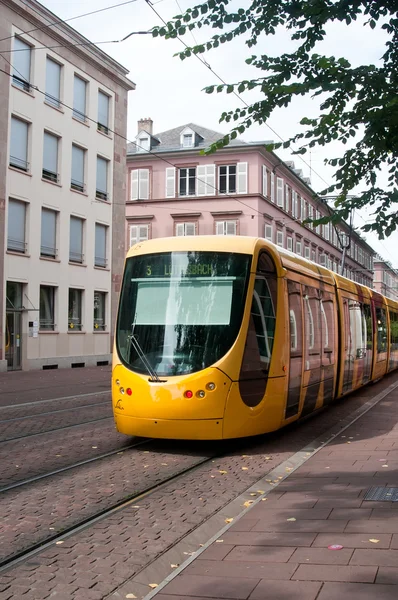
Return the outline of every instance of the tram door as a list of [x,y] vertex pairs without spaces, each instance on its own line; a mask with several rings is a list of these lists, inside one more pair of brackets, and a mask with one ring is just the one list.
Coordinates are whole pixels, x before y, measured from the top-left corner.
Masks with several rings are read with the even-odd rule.
[[6,311],[6,318],[5,355],[6,357],[8,370],[17,370],[21,369],[21,342],[22,320],[22,312],[18,311]]

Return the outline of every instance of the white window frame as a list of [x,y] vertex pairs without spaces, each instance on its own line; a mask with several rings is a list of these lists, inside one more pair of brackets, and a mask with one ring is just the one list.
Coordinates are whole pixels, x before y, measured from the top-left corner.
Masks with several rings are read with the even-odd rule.
[[216,231],[216,235],[237,235],[237,221],[235,220],[226,220],[222,221],[216,221],[215,223]]
[[296,240],[295,245],[295,253],[301,256],[302,246],[301,242],[300,240]]
[[[178,170],[178,193],[179,197],[192,197],[196,196],[197,192],[197,174],[196,167],[180,167]],[[181,182],[185,179],[186,181],[186,193],[181,193]],[[190,182],[194,180],[194,189],[193,193],[190,193]],[[184,177],[182,171],[186,171],[186,175]],[[193,175],[191,172],[192,170],[194,173]]]
[[144,241],[149,239],[149,234],[150,224],[129,224],[129,235],[130,247],[137,243]]
[[262,192],[264,197],[268,197],[268,171],[265,165],[262,165]]
[[270,188],[270,196],[271,202],[275,203],[275,174],[272,170],[271,172],[270,183],[271,190]]
[[104,224],[100,223],[95,223],[95,243],[94,262],[94,266],[98,268],[106,268],[108,263],[107,254],[108,232],[108,226]]
[[[79,192],[84,193],[86,188],[85,184],[86,168],[86,153],[87,151],[83,148],[75,144],[72,144],[72,151],[71,174],[71,189]],[[82,158],[81,164],[75,166],[82,167],[83,182],[72,177],[74,171],[73,170],[75,161],[73,156],[77,157],[78,156]],[[74,154],[74,147],[77,150]],[[75,167],[75,174],[77,169]]]
[[287,249],[292,252],[293,252],[293,240],[292,236],[287,236]]
[[277,230],[276,235],[276,245],[283,248],[284,246],[284,232],[280,230]]
[[310,260],[310,247],[307,245],[305,245],[304,248],[304,257],[309,260]]
[[[110,161],[102,156],[97,155],[96,172],[96,199],[98,200],[109,201],[109,194],[108,190],[109,182],[109,175]],[[105,175],[105,182],[101,181]]]
[[31,68],[32,46],[20,38],[15,35],[13,42],[13,48],[14,52],[12,61],[13,69],[12,82],[14,86],[28,92],[32,90],[30,82],[31,78]]
[[[106,331],[107,302],[108,295],[107,292],[95,290],[94,293],[93,319],[93,327],[94,331]],[[101,308],[100,314],[103,314],[103,318],[97,317],[97,319],[95,315],[95,311],[97,307]]]
[[[238,189],[238,169],[236,164],[230,164],[226,165],[218,165],[218,193],[221,195],[236,194]],[[225,191],[221,191],[221,178],[225,178]],[[230,189],[230,177],[234,177],[234,182]],[[226,169],[226,173],[221,175],[221,169]],[[234,169],[236,173],[231,173],[229,169]]]
[[[109,95],[99,89],[97,97],[97,130],[107,135],[109,134],[110,110],[110,101],[111,99]],[[106,110],[103,110],[105,106],[103,103],[106,97]]]
[[10,141],[10,146],[9,165],[14,168],[24,172],[29,172],[30,165],[28,161],[29,151],[30,123],[12,115],[11,118]]
[[[26,254],[27,250],[27,241],[26,236],[27,228],[26,224],[27,220],[27,203],[13,198],[9,198],[8,203],[7,228],[7,251],[16,252],[20,254]],[[10,223],[10,217],[11,213],[19,218],[22,214],[22,220],[20,220]],[[12,230],[19,231],[20,235],[15,237],[10,237],[10,233]]]
[[[84,230],[85,226],[85,221],[81,218],[71,214],[70,218],[69,229],[70,227],[69,238],[69,262],[75,264],[84,264],[84,240],[85,234]],[[80,237],[80,241],[77,245],[74,239],[72,245],[72,222],[79,223],[80,231],[81,235]],[[71,250],[76,247],[78,251]]]
[[[47,258],[57,259],[57,230],[58,212],[54,210],[44,207],[42,207],[41,216],[41,235],[40,256]],[[43,241],[48,243],[43,245]],[[45,215],[49,215],[47,219]]]
[[273,228],[272,224],[265,224],[264,229],[264,238],[269,241],[273,242]]
[[277,177],[277,206],[284,208],[284,182],[283,178]]
[[59,137],[47,131],[44,131],[43,142],[43,158],[42,179],[56,183],[58,182],[59,178],[58,171],[59,141]]
[[195,236],[196,234],[196,222],[176,222],[175,225],[175,236]]
[[61,108],[61,85],[62,69],[62,65],[50,56],[46,56],[46,73],[45,96],[45,102],[49,105],[55,108]]
[[[75,73],[74,76],[73,101],[73,117],[78,120],[84,123],[87,121],[86,113],[87,109],[87,90],[88,82],[81,77]],[[83,98],[80,91],[84,91]]]
[[130,198],[132,201],[141,200],[148,200],[150,196],[150,169],[132,169],[130,173],[131,179],[131,191]]

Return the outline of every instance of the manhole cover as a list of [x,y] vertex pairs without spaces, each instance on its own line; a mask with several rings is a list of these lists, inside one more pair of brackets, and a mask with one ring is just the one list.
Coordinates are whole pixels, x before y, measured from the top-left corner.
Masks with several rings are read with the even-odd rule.
[[371,487],[366,493],[364,497],[364,501],[383,501],[398,502],[398,488],[394,487]]

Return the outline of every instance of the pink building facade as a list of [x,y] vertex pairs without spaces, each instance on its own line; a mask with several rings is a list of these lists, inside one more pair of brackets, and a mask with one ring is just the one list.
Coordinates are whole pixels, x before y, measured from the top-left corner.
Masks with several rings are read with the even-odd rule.
[[184,235],[239,235],[263,237],[278,245],[340,273],[344,246],[346,249],[343,275],[372,287],[374,250],[344,223],[334,226],[330,223],[314,226],[310,223],[305,223],[305,219],[318,219],[329,214],[328,205],[311,190],[308,180],[301,177],[301,172],[294,168],[294,164],[281,161],[277,155],[266,150],[266,142],[247,143],[236,139],[228,146],[208,156],[200,152],[224,135],[191,123],[157,134],[153,134],[151,119],[139,121],[136,142],[127,147],[126,248],[144,239]]
[[381,257],[377,256],[374,260],[374,289],[375,289],[384,295],[398,301],[398,271],[392,267],[388,261],[384,261]]

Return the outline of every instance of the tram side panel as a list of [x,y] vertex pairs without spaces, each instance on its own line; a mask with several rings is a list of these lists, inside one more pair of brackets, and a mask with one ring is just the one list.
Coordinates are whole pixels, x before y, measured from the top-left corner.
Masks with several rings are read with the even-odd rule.
[[388,318],[389,326],[389,345],[388,368],[388,372],[398,368],[398,303],[391,300],[387,299]]
[[387,308],[386,299],[380,294],[372,290],[371,295],[371,302],[373,326],[374,352],[374,359],[371,380],[376,380],[384,376],[387,371],[388,360],[389,332]]

